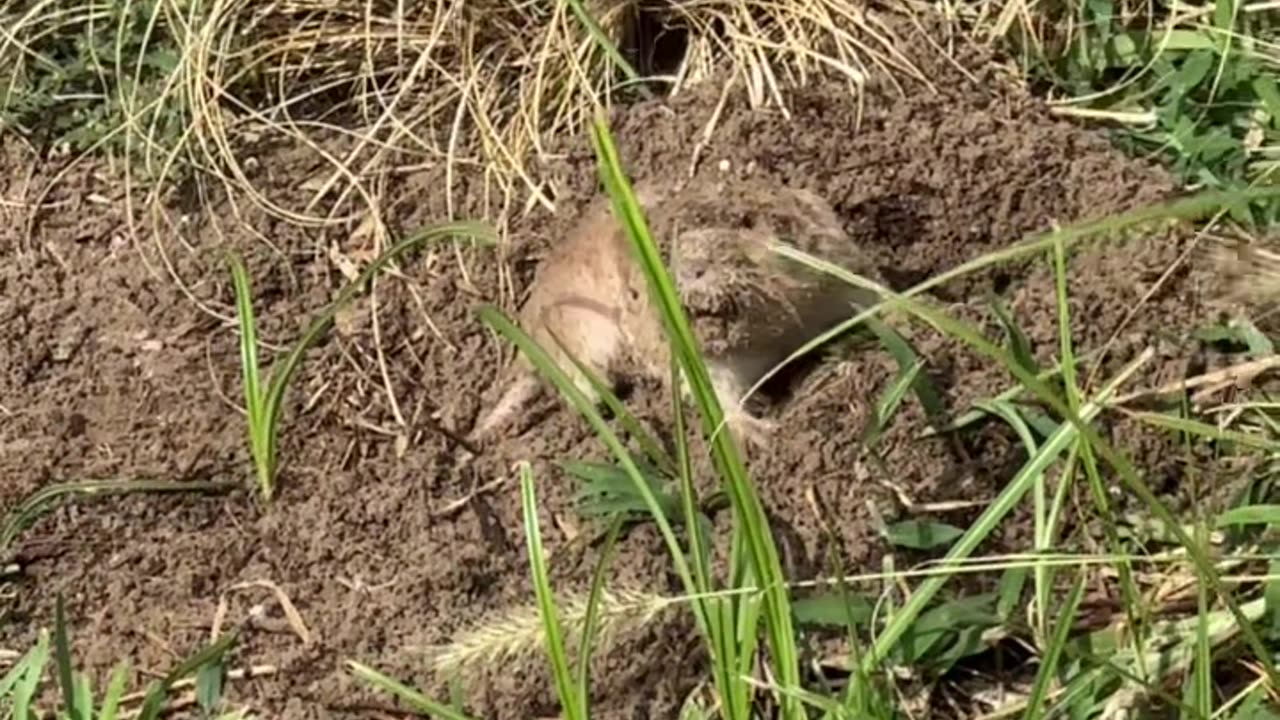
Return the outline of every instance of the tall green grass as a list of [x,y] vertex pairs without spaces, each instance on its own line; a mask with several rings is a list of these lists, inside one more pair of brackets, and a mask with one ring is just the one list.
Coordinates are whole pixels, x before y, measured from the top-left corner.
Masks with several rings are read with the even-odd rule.
[[[763,511],[748,481],[736,442],[729,433],[717,433],[713,448],[716,462],[735,508],[734,552],[729,559],[729,588],[765,586],[764,598],[751,594],[722,594],[710,571],[709,544],[694,513],[698,505],[686,462],[681,462],[681,504],[685,517],[684,527],[690,534],[687,553],[637,462],[595,408],[535,342],[494,308],[486,307],[480,310],[481,317],[513,342],[591,424],[625,472],[659,528],[677,571],[692,601],[696,622],[707,642],[713,660],[715,685],[729,717],[749,717],[754,703],[755,687],[745,680],[756,659],[757,631],[762,621],[770,639],[775,676],[797,687],[799,671],[786,587],[772,539],[763,520]],[[595,138],[603,185],[614,199],[617,215],[623,222],[652,281],[650,289],[661,312],[682,371],[688,372],[706,432],[709,436],[724,417],[712,390],[707,372],[684,314],[634,197],[617,162],[616,153],[606,127],[597,122]],[[795,718],[803,712],[793,698],[781,698],[782,711]],[[682,446],[680,456],[687,458],[690,450]]]
[[[896,294],[822,260],[785,246],[778,246],[777,252],[857,286],[870,287],[888,296],[892,307],[907,313],[1004,366],[1032,396],[1049,406],[1062,420],[1051,439],[952,548],[946,558],[947,562],[969,555],[1009,511],[1059,453],[1076,443],[1082,456],[1095,454],[1105,460],[1127,489],[1171,532],[1191,558],[1196,574],[1211,587],[1240,623],[1240,632],[1251,652],[1270,669],[1269,653],[1230,592],[1221,585],[1216,570],[1201,547],[1193,542],[1166,506],[1147,485],[1129,460],[1099,435],[1092,422],[1115,385],[1127,376],[1124,372],[1105,386],[1100,397],[1076,409],[1061,395],[1020,362],[1016,354],[991,342],[974,326],[951,317],[929,304],[909,296],[916,292]],[[1151,210],[1129,213],[1102,221],[1098,231],[1117,231],[1151,217],[1156,210],[1161,217],[1197,216],[1217,206],[1229,206],[1252,197],[1269,197],[1280,192],[1255,191],[1209,194]],[[905,607],[893,619],[862,662],[873,667],[882,658],[941,587],[946,578],[931,578],[915,591]],[[1083,239],[1078,230],[1060,231],[1018,245],[1013,251],[1054,249],[1058,253],[1068,240]],[[1079,395],[1082,389],[1067,384],[1065,396]],[[1128,368],[1131,374],[1146,357],[1140,357]],[[1098,511],[1107,519],[1108,510],[1101,506]],[[1097,483],[1096,469],[1088,475]],[[1105,492],[1094,497],[1101,502]],[[857,321],[856,315],[846,325]]]
[[[683,434],[677,437],[680,506],[688,536],[683,543],[639,464],[594,406],[536,342],[493,306],[480,308],[481,318],[513,342],[586,419],[612,453],[658,527],[689,599],[696,623],[712,658],[713,678],[723,717],[747,719],[759,710],[758,686],[751,680],[752,670],[761,654],[757,639],[762,628],[769,641],[770,675],[788,689],[800,688],[800,669],[788,589],[762,507],[745,469],[737,443],[731,432],[714,432],[725,416],[712,389],[705,364],[668,272],[618,161],[612,138],[602,121],[596,121],[594,137],[601,178],[649,279],[651,295],[660,311],[678,368],[672,369],[687,376],[702,420],[704,436],[712,437],[713,460],[731,501],[735,525],[725,586],[713,578],[710,541],[698,516],[699,503],[691,477],[691,451]],[[585,717],[585,674],[576,685],[569,680],[563,645],[555,639],[552,600],[542,583],[537,557],[538,536],[532,514],[532,479],[523,475],[527,530],[542,613],[548,625],[549,650],[565,712],[570,717]],[[808,717],[802,702],[791,692],[771,693],[784,718]]]

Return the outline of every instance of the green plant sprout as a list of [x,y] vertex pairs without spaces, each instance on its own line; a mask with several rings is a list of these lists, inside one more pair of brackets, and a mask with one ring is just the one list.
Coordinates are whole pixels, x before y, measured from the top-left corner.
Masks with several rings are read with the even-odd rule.
[[[215,715],[216,709],[221,703],[221,676],[222,658],[235,641],[235,633],[228,633],[183,661],[159,679],[152,682],[142,697],[141,708],[126,711],[122,706],[127,702],[124,693],[129,671],[128,661],[122,661],[113,668],[101,699],[96,701],[89,677],[72,666],[69,631],[65,617],[64,598],[58,594],[55,609],[55,623],[52,640],[48,630],[42,630],[35,645],[16,662],[0,680],[0,717],[16,720],[37,720],[51,716],[57,720],[114,720],[126,718],[133,720],[157,720],[165,709],[165,702],[177,682],[196,674],[196,693],[206,717],[227,720],[244,719],[245,713],[238,711]],[[35,705],[52,654],[62,704],[51,714],[37,711]]]
[[337,313],[354,299],[385,265],[422,244],[452,236],[466,236],[487,246],[496,242],[496,235],[489,226],[471,222],[459,222],[434,226],[420,231],[392,246],[369,263],[356,278],[343,287],[336,298],[314,318],[305,331],[264,384],[259,364],[256,328],[249,277],[243,262],[235,252],[228,252],[235,295],[240,341],[240,350],[249,443],[259,489],[263,499],[268,502],[274,498],[278,467],[278,443],[280,418],[289,381],[300,365],[304,354],[328,329]]

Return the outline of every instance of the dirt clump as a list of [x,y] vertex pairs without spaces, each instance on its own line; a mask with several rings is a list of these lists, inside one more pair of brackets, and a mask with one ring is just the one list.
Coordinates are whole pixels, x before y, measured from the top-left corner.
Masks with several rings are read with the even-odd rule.
[[[527,458],[536,472],[541,521],[558,590],[585,592],[597,559],[593,528],[571,509],[575,486],[555,462],[607,457],[585,423],[559,404],[546,403],[526,430],[466,463],[457,441],[492,399],[503,347],[473,314],[477,301],[501,301],[510,311],[540,258],[594,195],[597,178],[589,142],[579,137],[545,173],[557,180],[557,216],[538,211],[514,221],[506,265],[491,252],[462,245],[424,251],[377,287],[308,357],[290,397],[283,428],[281,493],[265,508],[247,490],[220,495],[134,496],[66,507],[42,519],[23,536],[17,555],[31,558],[0,645],[20,649],[51,616],[54,593],[67,595],[78,657],[99,672],[125,656],[147,672],[163,671],[208,639],[215,616],[245,628],[232,665],[269,665],[275,672],[229,686],[229,696],[275,718],[358,717],[389,702],[345,674],[347,658],[368,664],[441,697],[446,687],[431,676],[420,648],[443,643],[495,612],[531,603],[519,494],[510,467]],[[176,229],[147,225],[135,241],[114,184],[86,162],[51,191],[31,237],[17,221],[0,228],[0,502],[5,511],[49,483],[97,478],[249,480],[233,304],[221,248],[240,248],[254,278],[256,308],[266,341],[286,346],[342,281],[327,252],[345,240],[337,229],[302,229],[251,208],[207,207]],[[852,236],[898,289],[1051,226],[1147,205],[1174,193],[1169,174],[1115,152],[1103,137],[1053,117],[975,52],[959,58],[963,73],[921,41],[906,47],[934,87],[871,85],[861,108],[840,84],[817,85],[791,93],[791,118],[729,98],[708,141],[700,142],[722,94],[714,82],[677,98],[619,109],[613,128],[627,168],[637,179],[684,173],[698,153],[697,174],[752,173],[829,199]],[[786,430],[751,468],[795,579],[826,573],[833,551],[848,569],[876,569],[887,548],[874,530],[869,503],[891,518],[903,515],[902,496],[916,503],[991,499],[1024,460],[1016,436],[992,420],[949,439],[919,437],[927,418],[909,400],[868,459],[859,433],[898,367],[874,342],[863,342],[798,377],[766,415]],[[1185,375],[1198,351],[1185,331],[1208,316],[1201,276],[1185,268],[1156,283],[1185,247],[1184,237],[1162,234],[1123,245],[1083,248],[1071,261],[1071,310],[1079,352],[1099,349],[1115,334],[1106,371],[1154,343],[1158,356],[1140,378]],[[601,717],[669,717],[700,677],[704,657],[687,617],[678,615],[624,638],[597,658],[595,706]],[[946,310],[998,336],[986,295],[1002,294],[1043,363],[1057,352],[1052,275],[1038,259],[968,275],[929,295]],[[1010,374],[935,331],[903,325],[952,412],[1010,386]],[[476,675],[469,710],[488,719],[554,715],[554,695],[537,652]],[[665,595],[680,592],[658,533],[643,524],[625,536],[611,571],[616,585]],[[392,187],[395,227],[411,228],[441,220],[440,171],[420,171]],[[315,161],[288,149],[267,163],[271,197],[306,202],[298,179],[315,175]],[[26,203],[57,168],[39,168],[29,185],[31,159],[7,147],[0,187],[7,202]],[[630,395],[641,415],[661,427],[666,401],[641,382]],[[1025,548],[1028,525],[1016,516],[983,552]],[[1170,443],[1147,438],[1133,460],[1141,467],[1169,467]],[[485,202],[478,181],[467,186],[456,215],[479,214]],[[306,632],[288,621],[271,587],[291,599]],[[981,510],[974,507],[941,518],[962,526]]]

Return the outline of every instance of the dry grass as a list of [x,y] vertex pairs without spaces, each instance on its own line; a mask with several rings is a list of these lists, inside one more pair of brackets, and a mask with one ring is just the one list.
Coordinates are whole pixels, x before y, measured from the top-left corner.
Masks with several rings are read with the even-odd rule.
[[[82,83],[107,108],[87,151],[124,145],[133,200],[155,207],[180,174],[194,174],[203,193],[222,191],[288,222],[311,226],[366,224],[381,245],[381,193],[387,177],[425,167],[445,168],[447,221],[456,218],[455,177],[482,175],[489,218],[502,227],[513,214],[537,205],[554,209],[545,181],[535,169],[555,139],[580,133],[598,106],[651,90],[677,93],[725,68],[756,104],[782,104],[786,87],[834,74],[845,79],[854,91],[872,75],[918,74],[876,17],[852,0],[807,0],[791,3],[751,0],[656,1],[592,0],[557,3],[496,2],[489,0],[405,1],[132,0],[124,5],[78,0],[38,0],[24,11],[1,13],[0,62],[18,68],[4,101],[40,90],[38,81],[70,38],[97,31],[105,40],[79,59],[98,81]],[[254,180],[254,149],[279,142],[306,148],[324,167],[304,184],[308,200],[287,202]],[[651,46],[654,32],[687,33],[684,54],[665,66],[642,53],[628,62],[592,34],[587,14],[616,47]],[[627,83],[627,74],[638,71],[652,81]]]

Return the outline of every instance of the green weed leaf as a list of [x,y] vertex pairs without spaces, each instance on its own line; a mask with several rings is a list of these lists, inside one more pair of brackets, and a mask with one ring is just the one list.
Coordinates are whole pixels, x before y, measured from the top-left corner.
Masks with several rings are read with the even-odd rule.
[[995,594],[982,594],[947,602],[921,613],[903,634],[901,642],[896,648],[900,663],[910,666],[930,658],[947,663],[954,662],[956,651],[963,657],[983,649],[975,642],[982,630],[1001,625],[1001,619],[994,611]]
[[889,525],[885,532],[886,540],[896,546],[922,550],[931,549],[948,545],[963,534],[963,530],[942,522],[923,520],[906,520]]
[[431,699],[402,683],[372,668],[354,661],[348,661],[347,666],[355,676],[379,689],[392,695],[416,712],[443,720],[472,720],[469,716],[445,704]]
[[195,686],[197,703],[207,717],[215,713],[222,701],[225,673],[225,665],[218,659],[209,662],[201,667],[197,672]]
[[999,297],[990,297],[989,304],[1005,332],[1007,347],[1011,355],[1023,369],[1030,373],[1036,374],[1040,372],[1040,368],[1034,357],[1030,342],[1026,335],[1014,319]]
[[1280,527],[1280,505],[1259,504],[1242,506],[1226,510],[1218,515],[1216,523],[1217,528],[1222,528],[1237,525],[1252,525],[1259,524]]
[[871,621],[873,614],[873,603],[863,596],[837,592],[826,592],[793,601],[793,613],[797,623],[807,626],[852,627],[864,626]]
[[73,669],[70,651],[69,636],[65,616],[65,601],[63,596],[60,592],[56,597],[55,606],[55,627],[54,631],[55,659],[60,687],[62,692],[65,709],[68,715],[75,720],[87,720],[78,708],[77,698],[73,681]]

